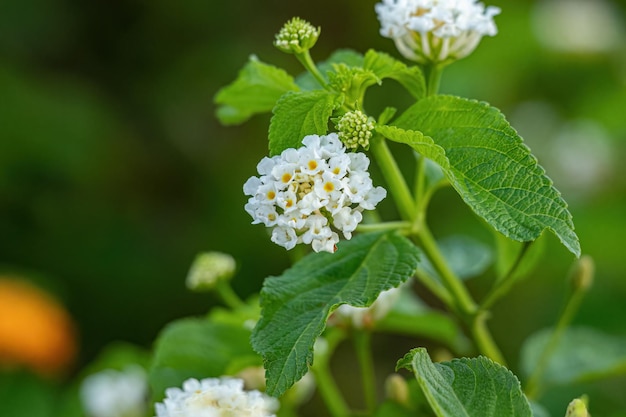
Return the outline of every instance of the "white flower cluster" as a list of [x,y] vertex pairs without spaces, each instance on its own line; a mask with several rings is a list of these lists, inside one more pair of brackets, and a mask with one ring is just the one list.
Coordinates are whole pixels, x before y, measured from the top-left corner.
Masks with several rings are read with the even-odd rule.
[[484,35],[493,36],[497,34],[497,29],[492,17],[499,14],[501,10],[494,6],[486,7],[475,0],[384,0],[375,7],[381,26],[380,32],[382,36],[393,39],[400,53],[408,59],[422,64],[436,63],[463,58],[471,53],[476,47]]
[[309,135],[303,139],[304,146],[298,149],[290,148],[271,158],[266,157],[256,166],[260,177],[251,177],[244,185],[244,193],[250,197],[244,209],[253,217],[253,224],[260,223],[273,228],[271,241],[290,250],[298,243],[311,244],[314,251],[334,252],[339,238],[337,231],[341,232],[346,239],[350,239],[354,230],[361,221],[363,210],[372,210],[387,195],[383,187],[374,187],[368,171],[369,159],[362,153],[348,153],[335,132],[325,136]]
[[162,402],[155,405],[157,417],[275,417],[275,413],[279,407],[279,401],[256,390],[248,391],[243,390],[244,380],[233,378],[224,377],[220,378],[210,378],[199,380],[192,378],[185,381],[182,388],[167,388],[166,397]]
[[81,401],[88,417],[118,417],[122,416],[133,417],[143,417],[148,407],[147,401],[148,389],[147,376],[144,370],[136,365],[121,371],[109,369],[88,376],[81,385],[80,392]]

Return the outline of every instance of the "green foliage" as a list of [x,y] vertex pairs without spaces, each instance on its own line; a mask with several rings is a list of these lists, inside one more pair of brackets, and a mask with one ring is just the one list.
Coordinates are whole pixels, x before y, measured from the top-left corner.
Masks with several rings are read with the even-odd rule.
[[313,134],[324,135],[328,130],[328,121],[337,105],[337,95],[323,90],[300,92],[290,92],[282,96],[274,108],[269,130],[269,149],[271,155],[276,155],[288,148],[301,148],[304,136]]
[[170,323],[161,333],[157,339],[149,375],[149,381],[155,402],[163,399],[165,388],[180,386],[185,379],[192,378],[220,377],[230,371],[237,371],[231,366],[234,362],[248,364],[255,363],[260,366],[260,360],[251,348],[249,341],[250,331],[241,326],[236,326],[220,323],[214,323],[203,319],[187,318]]
[[381,125],[376,128],[376,131],[385,137],[391,140],[399,143],[403,143],[408,145],[420,154],[434,161],[447,171],[449,170],[449,162],[446,156],[445,150],[440,146],[434,142],[432,138],[425,136],[422,132],[414,130],[407,130],[394,126]]
[[350,241],[342,242],[334,254],[324,253],[310,254],[279,276],[266,279],[261,295],[262,316],[254,330],[251,341],[254,349],[263,356],[267,381],[267,392],[271,395],[280,396],[306,373],[313,360],[313,346],[317,337],[322,334],[327,317],[338,305],[345,304],[360,307],[370,306],[381,292],[400,285],[414,273],[418,263],[418,251],[407,239],[394,233],[371,233],[357,236]]
[[455,359],[451,361],[433,364],[424,348],[417,348],[408,353],[405,357],[398,362],[397,368],[406,368],[414,372],[418,382],[433,410],[438,417],[532,417],[529,404],[521,390],[520,384],[516,377],[507,369],[484,357]]
[[397,60],[385,53],[372,50],[368,50],[364,57],[363,68],[370,71],[378,77],[379,83],[386,78],[394,79],[399,83],[410,93],[412,97],[418,100],[424,97],[426,90],[425,82],[423,74],[420,68],[416,66],[409,67],[405,64]]
[[532,241],[539,237],[545,228],[554,232],[568,249],[577,256],[582,252],[567,205],[521,139],[498,110],[484,103],[452,96],[432,96],[417,102],[394,122],[401,128],[419,130],[444,149],[450,166],[441,165],[453,186],[470,207],[497,230],[509,238],[520,241]]
[[[549,358],[542,375],[542,382],[544,386],[572,384],[572,383],[599,379],[610,376],[626,374],[626,340],[622,337],[612,336],[591,328],[579,327],[573,327],[566,329]],[[524,374],[529,375],[536,369],[540,357],[552,335],[552,329],[545,329],[531,336],[524,344],[521,351],[521,365]]]
[[226,125],[239,124],[247,120],[254,114],[268,112],[273,108],[277,100],[285,93],[289,91],[295,91],[299,89],[292,77],[283,70],[259,61],[257,57],[253,55],[242,69],[234,82],[218,91],[214,100],[218,107],[216,114],[221,123]]

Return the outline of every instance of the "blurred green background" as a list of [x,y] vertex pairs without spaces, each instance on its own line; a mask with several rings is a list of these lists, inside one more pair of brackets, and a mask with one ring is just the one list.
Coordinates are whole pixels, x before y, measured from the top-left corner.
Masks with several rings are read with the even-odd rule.
[[[257,116],[241,127],[222,128],[215,119],[212,98],[220,87],[230,82],[252,53],[295,74],[301,71],[296,61],[272,47],[273,36],[288,18],[299,15],[323,29],[312,55],[321,61],[339,46],[363,51],[371,47],[398,56],[391,41],[379,36],[373,1],[354,0],[305,2],[233,0],[226,2],[194,0],[169,1],[105,0],[7,0],[0,2],[0,273],[19,273],[45,285],[61,298],[77,323],[81,352],[74,369],[78,370],[112,340],[125,340],[148,348],[163,325],[174,318],[204,313],[215,299],[187,292],[183,281],[195,254],[205,250],[218,250],[233,254],[241,266],[233,286],[243,297],[257,291],[266,275],[279,274],[289,263],[284,249],[270,243],[262,226],[250,226],[241,187],[265,152],[269,116]],[[502,110],[526,141],[570,204],[584,252],[593,256],[597,265],[596,283],[575,322],[626,336],[626,276],[624,234],[626,230],[626,79],[625,4],[599,0],[493,0],[503,11],[496,19],[499,35],[484,39],[474,54],[445,70],[441,91],[487,101]],[[548,237],[546,252],[533,275],[495,308],[491,326],[506,355],[515,365],[520,344],[531,333],[552,323],[563,303],[566,274],[573,257],[552,237]],[[445,191],[433,201],[433,227],[440,235],[484,229],[452,192]],[[397,90],[392,85],[372,95],[394,101]],[[625,392],[626,380],[612,380],[611,389]],[[626,398],[613,395],[612,400],[626,410]]]

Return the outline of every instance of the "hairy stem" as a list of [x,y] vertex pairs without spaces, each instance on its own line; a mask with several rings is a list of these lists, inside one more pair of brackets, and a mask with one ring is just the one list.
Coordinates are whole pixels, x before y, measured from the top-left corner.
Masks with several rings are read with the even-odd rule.
[[328,88],[327,82],[322,75],[312,59],[308,50],[303,52],[295,55],[298,60],[304,67],[317,81],[323,88]]

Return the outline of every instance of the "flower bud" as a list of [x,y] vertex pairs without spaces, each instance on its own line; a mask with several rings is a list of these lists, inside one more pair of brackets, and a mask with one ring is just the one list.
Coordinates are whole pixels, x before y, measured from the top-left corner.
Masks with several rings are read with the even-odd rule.
[[306,21],[297,17],[294,17],[284,25],[275,37],[274,45],[283,52],[288,53],[300,54],[312,48],[315,44],[320,34],[321,28],[316,28]]
[[590,415],[587,410],[587,407],[583,399],[577,398],[570,402],[570,404],[568,405],[565,417],[589,417]]
[[341,140],[348,149],[357,149],[359,145],[365,149],[369,149],[369,143],[374,127],[374,123],[365,114],[358,110],[346,113],[342,116],[337,124],[338,134],[339,139]]
[[397,403],[404,405],[408,405],[409,399],[409,389],[408,385],[406,381],[401,375],[395,373],[388,376],[385,381],[385,397]]
[[236,269],[236,263],[232,256],[218,252],[207,252],[197,255],[188,274],[186,282],[189,289],[196,291],[208,291],[213,289],[219,281],[225,281],[230,280],[234,274]]
[[584,255],[575,263],[570,273],[570,281],[572,286],[575,291],[581,290],[586,291],[592,286],[593,282],[595,268],[593,258],[588,255]]

